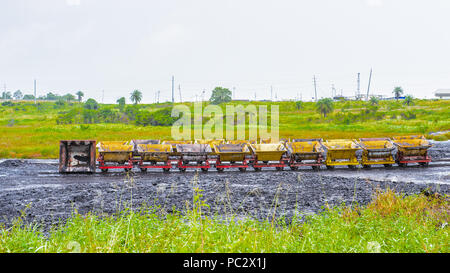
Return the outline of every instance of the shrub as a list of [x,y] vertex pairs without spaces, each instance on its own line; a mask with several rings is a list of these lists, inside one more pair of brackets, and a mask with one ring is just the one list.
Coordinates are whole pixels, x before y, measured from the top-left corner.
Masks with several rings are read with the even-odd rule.
[[408,112],[403,112],[400,114],[403,119],[407,120],[416,119],[416,114],[410,111],[406,111]]
[[171,108],[166,108],[153,112],[143,111],[139,112],[136,116],[136,125],[146,126],[150,125],[155,126],[171,126],[177,119],[171,117]]
[[98,103],[93,99],[91,98],[87,100],[84,105],[84,108],[90,110],[97,110],[99,108]]

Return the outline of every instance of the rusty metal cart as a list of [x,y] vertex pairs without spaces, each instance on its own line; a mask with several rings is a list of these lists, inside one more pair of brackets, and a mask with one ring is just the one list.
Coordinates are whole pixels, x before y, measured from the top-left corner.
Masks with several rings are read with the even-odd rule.
[[360,138],[358,144],[363,150],[361,160],[361,165],[365,168],[369,168],[373,165],[378,165],[382,164],[386,167],[391,167],[395,162],[392,154],[395,149],[394,145],[389,138]]
[[60,173],[94,173],[96,170],[96,140],[61,140],[60,143],[59,170]]
[[138,165],[141,171],[144,172],[151,168],[154,169],[163,169],[164,172],[169,172],[172,166],[169,156],[172,152],[172,146],[169,144],[137,144],[137,149],[136,153],[140,158]]
[[354,140],[350,139],[334,139],[332,140],[326,140],[323,144],[326,150],[326,157],[325,164],[328,169],[332,169],[336,166],[342,165],[346,165],[350,168],[355,168],[359,163],[356,156],[356,151],[360,149],[358,145],[356,144]]
[[287,163],[283,157],[286,152],[286,149],[282,143],[276,144],[251,144],[250,146],[253,156],[252,161],[251,159],[251,164],[255,171],[260,171],[264,167],[274,167],[278,170],[283,170]]
[[240,144],[224,144],[214,145],[214,150],[217,155],[215,166],[218,172],[222,172],[226,168],[239,168],[240,171],[245,171],[248,167],[248,162],[246,157],[251,154],[247,144],[242,143]]
[[99,167],[102,172],[106,172],[110,169],[123,169],[126,171],[132,170],[133,166],[132,158],[133,146],[129,145],[127,141],[104,141],[97,144],[99,155],[98,161],[99,163]]
[[323,156],[322,154],[324,151],[322,143],[322,139],[293,139],[293,140],[285,144],[289,161],[289,165],[292,170],[297,170],[301,166],[311,166],[315,170],[319,169],[323,161]]
[[211,166],[208,156],[213,152],[209,144],[177,144],[176,147],[177,151],[180,155],[177,166],[180,171],[184,172],[188,168],[200,168],[203,172],[207,172]]
[[392,138],[393,143],[397,148],[397,156],[396,160],[397,164],[401,167],[405,167],[409,163],[418,163],[422,166],[428,166],[429,162],[431,162],[431,158],[428,154],[428,149],[432,146],[428,140],[422,135],[417,135],[413,136],[397,136]]

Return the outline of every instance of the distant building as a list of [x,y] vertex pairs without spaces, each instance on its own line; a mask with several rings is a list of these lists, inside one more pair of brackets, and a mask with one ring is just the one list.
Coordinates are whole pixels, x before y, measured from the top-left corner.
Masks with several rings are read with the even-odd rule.
[[435,91],[435,96],[440,98],[441,99],[449,99],[450,97],[450,89],[439,89]]

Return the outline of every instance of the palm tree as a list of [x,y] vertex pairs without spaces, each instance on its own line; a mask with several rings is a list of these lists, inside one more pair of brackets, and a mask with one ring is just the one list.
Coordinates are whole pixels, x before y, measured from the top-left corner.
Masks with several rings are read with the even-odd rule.
[[82,91],[78,91],[76,94],[78,97],[78,101],[81,102],[82,101],[82,97],[84,97],[84,93]]
[[405,105],[410,106],[410,104],[414,104],[413,99],[414,98],[410,95],[408,95],[405,97],[404,104],[407,104]]
[[320,99],[316,104],[316,108],[319,113],[323,114],[324,117],[326,117],[328,113],[331,113],[334,109],[334,107],[332,99],[328,98],[323,98],[325,99]]
[[400,87],[395,87],[395,90],[394,88],[393,92],[395,96],[396,100],[398,100],[398,99],[403,93],[403,89]]
[[133,104],[138,104],[142,99],[142,94],[139,90],[135,89],[137,90],[134,90],[131,94],[130,100],[133,102],[135,103]]
[[374,96],[371,96],[370,101],[369,101],[371,105],[378,105],[379,104],[379,100]]

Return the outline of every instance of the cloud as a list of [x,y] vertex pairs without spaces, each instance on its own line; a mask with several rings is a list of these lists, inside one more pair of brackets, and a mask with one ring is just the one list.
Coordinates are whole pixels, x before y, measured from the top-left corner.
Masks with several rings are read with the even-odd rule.
[[182,25],[176,24],[171,24],[158,31],[156,31],[153,35],[152,40],[157,43],[162,44],[169,44],[176,43],[183,39],[187,37],[186,33],[186,29]]
[[81,4],[81,0],[66,0],[66,4],[69,6],[79,6]]
[[366,4],[371,7],[379,7],[383,5],[383,0],[366,0]]

